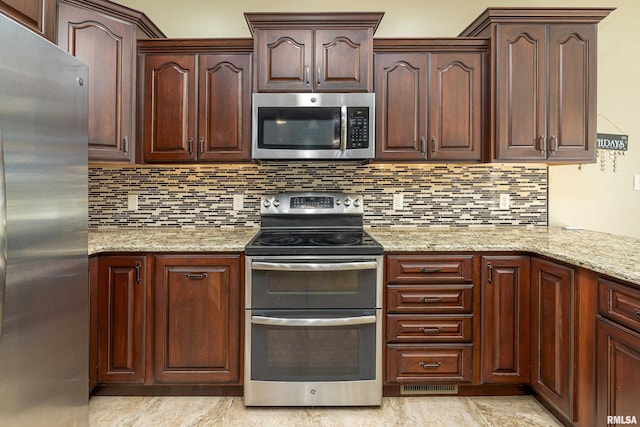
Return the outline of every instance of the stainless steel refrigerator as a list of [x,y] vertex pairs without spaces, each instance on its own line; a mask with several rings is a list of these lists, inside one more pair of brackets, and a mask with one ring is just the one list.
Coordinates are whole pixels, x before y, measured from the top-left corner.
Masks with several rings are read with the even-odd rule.
[[0,193],[0,403],[0,426],[88,426],[88,359],[87,212],[87,66],[37,35],[0,14]]

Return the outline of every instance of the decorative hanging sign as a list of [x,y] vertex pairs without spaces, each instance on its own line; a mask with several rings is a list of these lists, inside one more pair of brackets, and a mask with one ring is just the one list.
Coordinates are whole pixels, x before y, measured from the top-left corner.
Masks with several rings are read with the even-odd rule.
[[609,134],[599,133],[597,135],[597,149],[624,151],[628,151],[628,135]]
[[606,167],[606,157],[605,153],[608,152],[608,157],[612,160],[613,168],[613,172],[615,173],[617,169],[617,156],[624,156],[626,151],[628,150],[628,135],[597,133],[597,156],[600,161],[600,167],[601,171],[604,171]]

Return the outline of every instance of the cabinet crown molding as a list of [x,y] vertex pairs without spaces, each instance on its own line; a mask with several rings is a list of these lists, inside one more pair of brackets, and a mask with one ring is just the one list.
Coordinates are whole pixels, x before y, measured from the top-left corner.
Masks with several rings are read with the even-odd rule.
[[245,12],[244,15],[252,35],[254,34],[254,29],[277,28],[287,28],[291,29],[300,28],[372,28],[374,34],[385,12],[333,12],[311,13],[259,13]]
[[496,7],[494,8],[488,8],[459,34],[463,37],[473,37],[483,32],[490,24],[499,23],[516,23],[520,22],[533,23],[586,23],[597,24],[617,8],[524,8]]

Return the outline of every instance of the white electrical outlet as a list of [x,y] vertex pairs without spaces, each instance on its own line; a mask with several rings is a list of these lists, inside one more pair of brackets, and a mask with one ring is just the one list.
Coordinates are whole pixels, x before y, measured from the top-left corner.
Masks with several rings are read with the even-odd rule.
[[506,193],[502,193],[499,197],[499,209],[504,210],[510,209],[510,195]]
[[139,207],[138,198],[138,194],[134,193],[129,193],[128,196],[128,210],[133,211],[137,211]]
[[402,193],[397,193],[393,195],[393,210],[398,211],[398,210],[402,210],[404,207],[404,198]]
[[244,195],[242,194],[237,194],[233,195],[233,210],[235,211],[239,211],[244,209]]
[[639,191],[640,191],[640,174],[636,174],[635,176],[634,174],[634,190]]

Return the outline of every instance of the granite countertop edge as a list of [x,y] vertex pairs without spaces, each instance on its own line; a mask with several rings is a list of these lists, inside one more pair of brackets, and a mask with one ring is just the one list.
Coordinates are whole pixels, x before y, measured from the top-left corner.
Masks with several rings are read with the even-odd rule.
[[[640,286],[640,239],[587,230],[569,230],[558,227],[497,226],[497,227],[414,228],[410,227],[366,228],[369,233],[383,245],[385,252],[513,252],[532,253],[584,268]],[[258,233],[258,228],[214,228],[210,227],[186,228],[144,227],[146,228],[89,229],[89,256],[103,253],[168,252],[202,253],[207,252],[244,252],[244,246]]]

